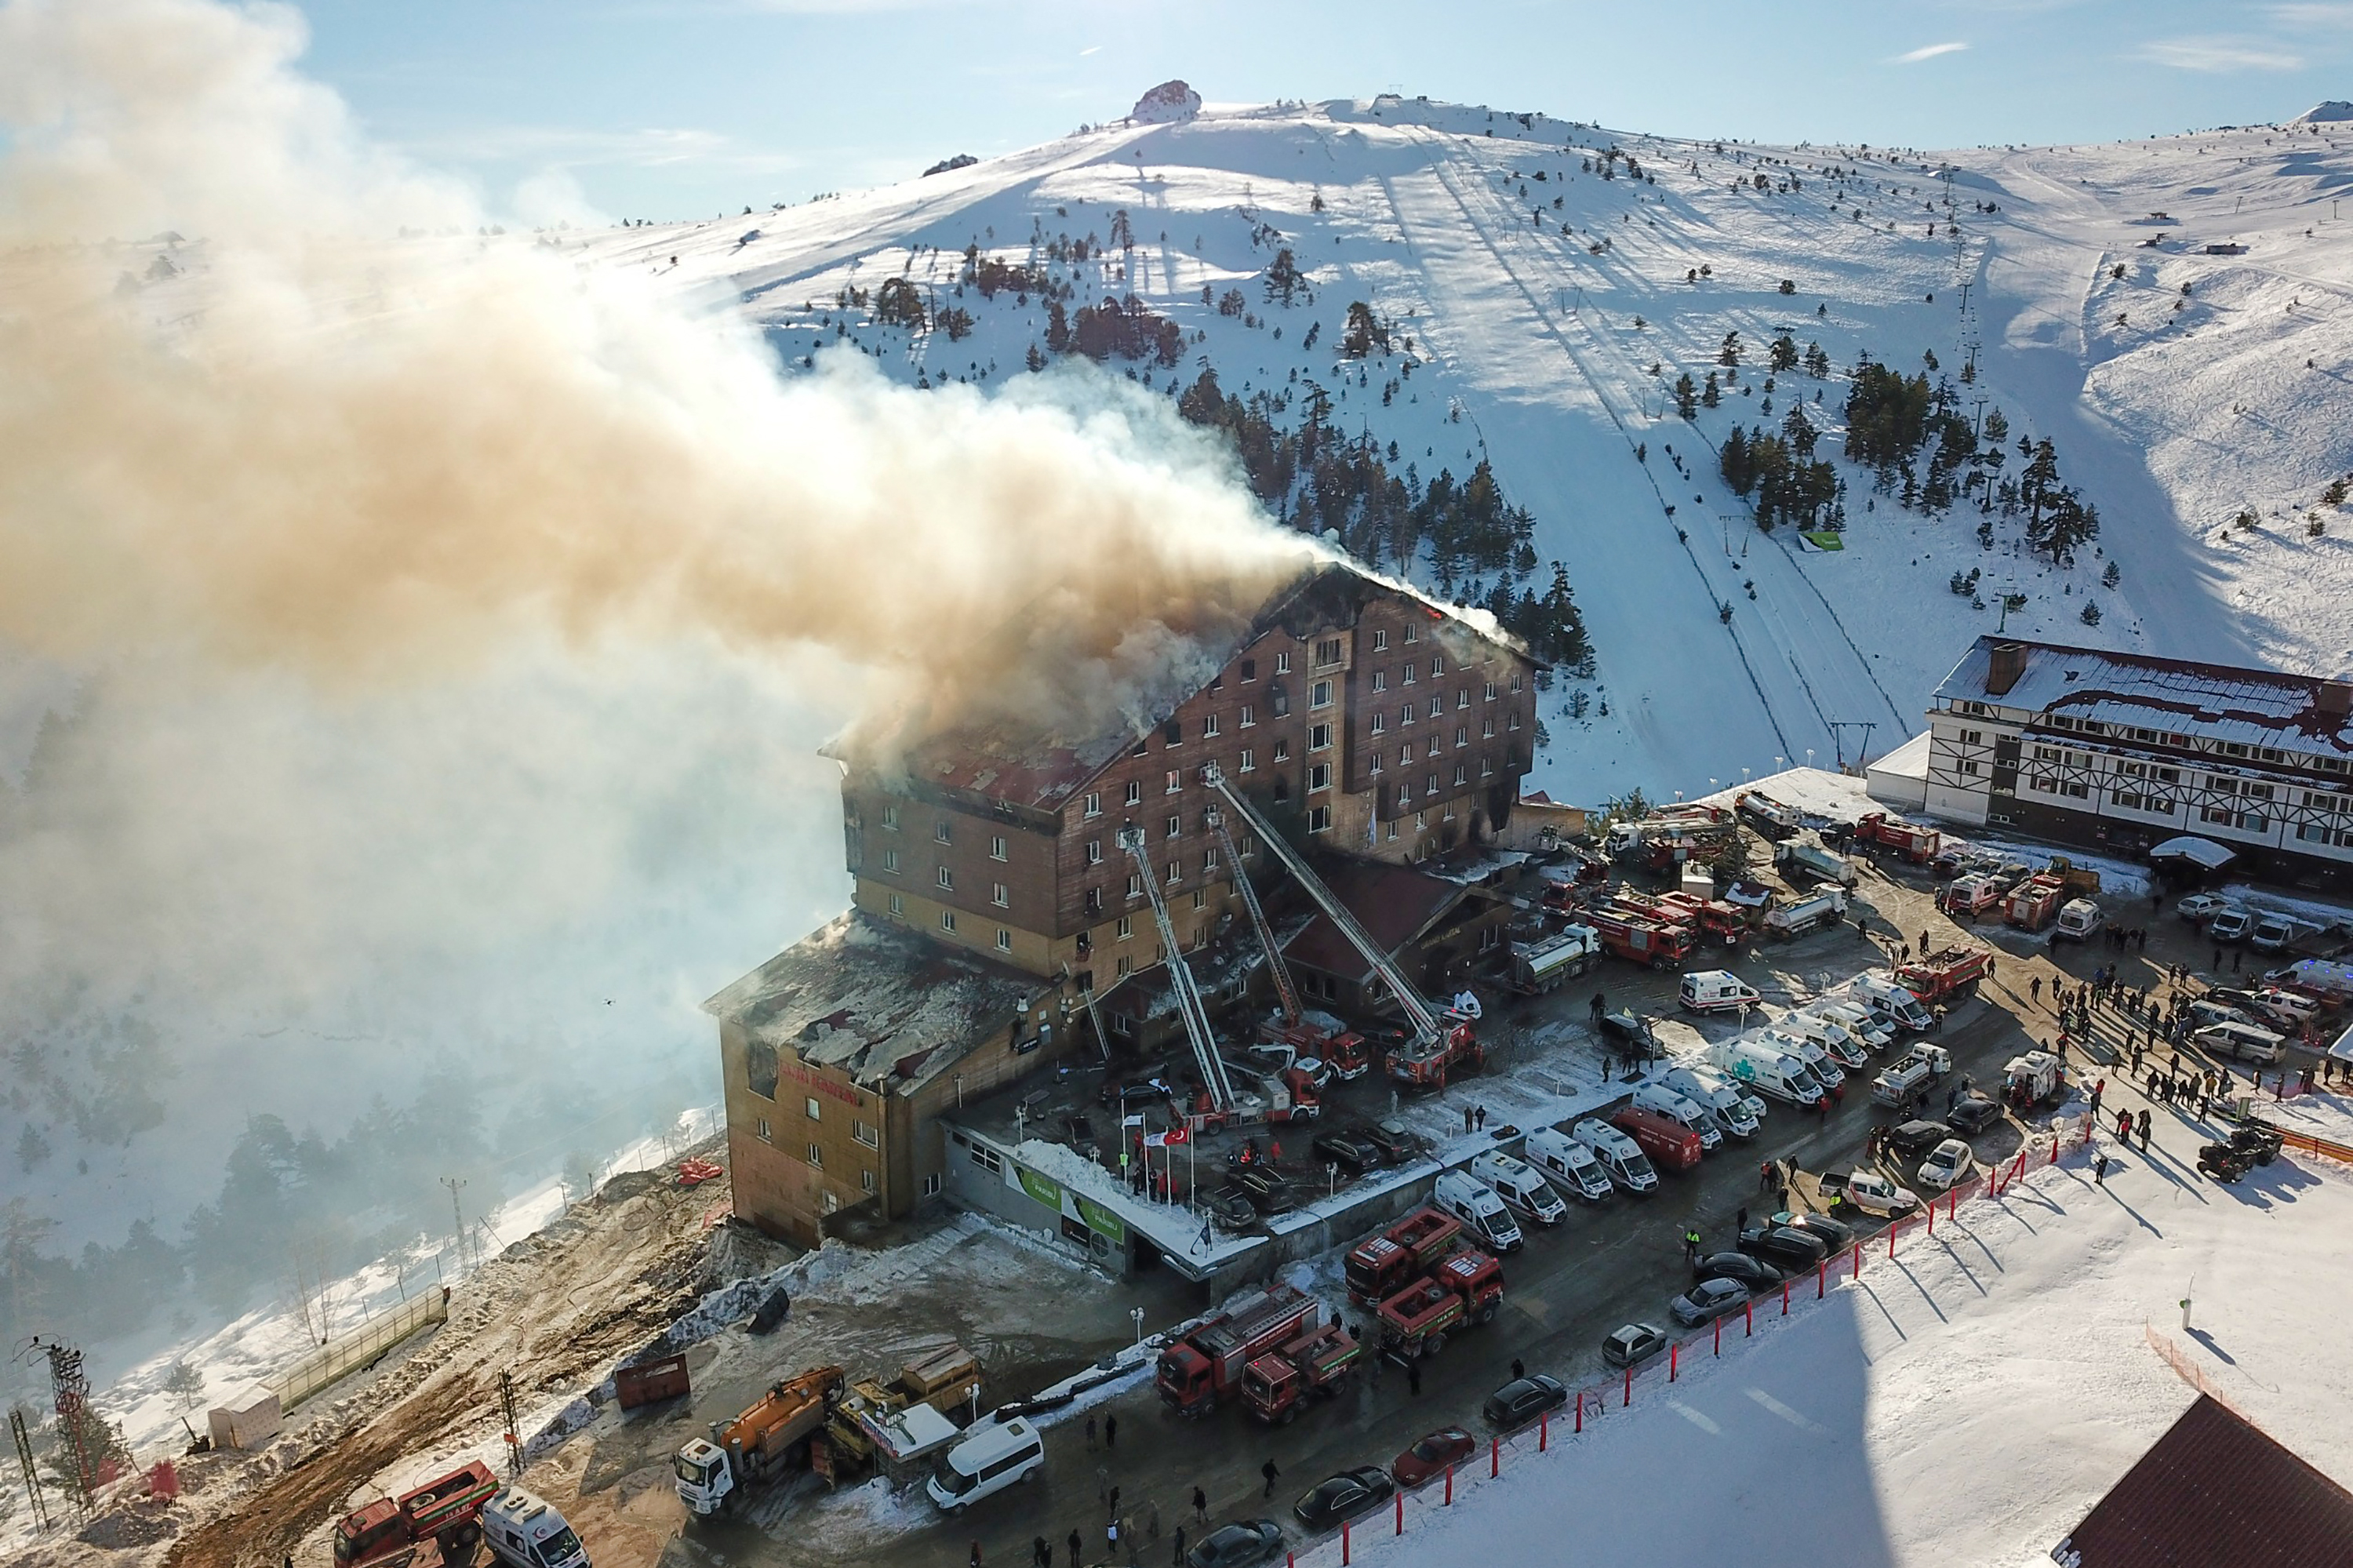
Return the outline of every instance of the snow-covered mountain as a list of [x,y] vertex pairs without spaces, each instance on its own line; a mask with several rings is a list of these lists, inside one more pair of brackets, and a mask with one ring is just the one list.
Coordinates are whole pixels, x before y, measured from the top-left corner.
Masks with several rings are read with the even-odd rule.
[[[1049,346],[1048,291],[1068,291],[1067,312],[1131,296],[1184,334],[1178,362],[1106,361],[1171,400],[1208,367],[1229,396],[1273,390],[1294,429],[1317,388],[1331,429],[1429,480],[1489,460],[1508,502],[1534,514],[1535,588],[1565,562],[1598,654],[1593,677],[1559,684],[1535,784],[1579,800],[1624,789],[1692,790],[1789,762],[1881,751],[1920,726],[1924,696],[1972,636],[2000,624],[2037,636],[2336,671],[2353,656],[2353,524],[2328,486],[2353,467],[2353,270],[2333,195],[2353,179],[2353,127],[2317,122],[2105,145],[1925,154],[1857,146],[1778,147],[1642,135],[1551,118],[1385,97],[1365,101],[1210,109],[1182,123],[1118,123],[887,188],[714,221],[565,236],[592,264],[645,269],[734,300],[797,371],[849,351],[908,383],[1005,383]],[[1850,376],[1861,355],[1938,384],[1975,434],[2008,427],[2000,467],[1974,451],[1955,477],[1987,483],[1933,515],[1841,457],[1843,548],[1818,551],[1787,526],[1764,535],[1718,471],[1718,449],[1735,427],[1776,429],[1799,401],[1828,457],[1844,442]],[[2042,440],[2101,525],[2065,569],[2032,551],[1998,498]],[[1352,358],[1341,344],[1354,302],[1393,328],[1389,352]],[[1680,417],[1672,383],[1725,374],[1721,405]],[[1267,271],[1286,249],[1306,278],[1292,305],[1269,302]],[[1783,336],[1830,371],[1768,370],[1767,344]],[[909,283],[895,326],[877,319],[885,282]],[[990,260],[1018,272],[984,298],[974,263]],[[1730,333],[1743,350],[1736,376],[1718,363]],[[1453,586],[1485,593],[1496,574],[1472,571]]]

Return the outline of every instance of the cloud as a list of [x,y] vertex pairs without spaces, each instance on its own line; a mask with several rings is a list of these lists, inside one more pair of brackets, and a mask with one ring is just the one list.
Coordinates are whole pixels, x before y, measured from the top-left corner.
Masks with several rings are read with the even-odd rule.
[[1921,47],[1896,57],[1890,63],[1904,65],[1918,63],[1938,57],[1967,50],[1970,47],[1967,42],[1950,41]]
[[2299,55],[2287,52],[2269,40],[2229,36],[2189,36],[2146,41],[2134,50],[2131,58],[2172,69],[2216,74],[2250,70],[2286,71],[2298,69],[2305,63]]
[[2333,3],[2329,0],[2300,0],[2300,3],[2275,4],[2268,7],[2268,14],[2274,22],[2284,27],[2317,29],[2353,29],[2353,4]]

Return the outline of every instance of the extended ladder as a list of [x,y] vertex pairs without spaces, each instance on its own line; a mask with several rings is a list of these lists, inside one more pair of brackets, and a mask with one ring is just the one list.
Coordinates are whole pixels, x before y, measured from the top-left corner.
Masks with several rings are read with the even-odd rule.
[[1231,1111],[1236,1097],[1223,1061],[1217,1051],[1206,1009],[1179,943],[1169,912],[1161,893],[1156,872],[1146,854],[1145,835],[1140,828],[1131,826],[1121,829],[1116,842],[1134,861],[1162,940],[1173,992],[1204,1083],[1218,1112]]

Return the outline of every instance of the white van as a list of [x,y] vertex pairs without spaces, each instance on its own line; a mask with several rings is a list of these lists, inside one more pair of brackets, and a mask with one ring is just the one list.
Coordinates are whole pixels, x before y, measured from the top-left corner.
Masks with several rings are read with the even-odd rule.
[[1632,1097],[1633,1107],[1664,1117],[1697,1135],[1704,1150],[1712,1150],[1721,1146],[1723,1135],[1713,1116],[1704,1106],[1663,1085],[1647,1083],[1638,1086]]
[[2061,940],[2087,941],[2105,926],[2104,916],[2098,905],[2091,899],[2079,897],[2069,901],[2061,906],[2052,936],[2053,943]]
[[1719,969],[1686,973],[1682,979],[1679,1001],[1683,1009],[1703,1013],[1757,1006],[1761,999],[1758,991],[1728,970]]
[[1523,1245],[1522,1234],[1498,1193],[1475,1176],[1456,1170],[1439,1176],[1433,1193],[1434,1205],[1459,1220],[1492,1251],[1509,1253]]
[[1744,1140],[1757,1135],[1764,1102],[1741,1093],[1714,1071],[1704,1068],[1679,1066],[1670,1070],[1662,1078],[1665,1086],[1706,1108],[1723,1131]]
[[1489,1151],[1474,1158],[1468,1168],[1471,1175],[1486,1183],[1513,1209],[1546,1226],[1559,1224],[1567,1217],[1567,1206],[1541,1174],[1524,1160],[1498,1151]]
[[1018,1417],[976,1430],[939,1457],[925,1489],[934,1503],[947,1511],[955,1512],[1001,1489],[1028,1479],[1044,1467],[1043,1440],[1029,1421]]
[[1758,1092],[1801,1106],[1812,1106],[1825,1097],[1826,1091],[1800,1059],[1783,1044],[1754,1036],[1718,1043],[1711,1051],[1711,1064],[1730,1075],[1736,1082],[1754,1086]]
[[2279,1063],[2285,1054],[2286,1041],[2284,1035],[2251,1023],[2221,1022],[2197,1029],[2190,1038],[2211,1055],[2231,1057],[2261,1065]]
[[480,1516],[483,1535],[494,1558],[512,1568],[588,1568],[589,1557],[576,1535],[559,1511],[532,1492],[510,1486],[485,1505]]
[[1872,1053],[1867,1043],[1845,1028],[1843,1024],[1810,1006],[1804,1011],[1788,1013],[1773,1027],[1820,1046],[1828,1056],[1844,1070],[1858,1071],[1870,1065]]
[[1876,1053],[1893,1044],[1896,1033],[1892,1026],[1877,1019],[1861,1003],[1838,998],[1824,998],[1809,1003],[1808,1011],[1841,1024],[1862,1042],[1867,1050]]
[[1801,1027],[1793,1027],[1793,1019],[1783,1019],[1759,1035],[1760,1043],[1796,1057],[1827,1092],[1843,1084],[1845,1075],[1820,1041]]
[[1877,1015],[1904,1029],[1923,1033],[1934,1028],[1934,1016],[1911,991],[1887,976],[1873,971],[1857,975],[1849,986],[1850,994]]
[[1587,1201],[1598,1202],[1607,1198],[1611,1191],[1609,1179],[1589,1150],[1556,1128],[1545,1128],[1528,1133],[1524,1150],[1527,1161],[1545,1174],[1551,1182]]
[[1586,1148],[1615,1183],[1635,1193],[1647,1193],[1658,1190],[1657,1175],[1633,1138],[1597,1118],[1588,1118],[1576,1122],[1570,1129],[1570,1137]]

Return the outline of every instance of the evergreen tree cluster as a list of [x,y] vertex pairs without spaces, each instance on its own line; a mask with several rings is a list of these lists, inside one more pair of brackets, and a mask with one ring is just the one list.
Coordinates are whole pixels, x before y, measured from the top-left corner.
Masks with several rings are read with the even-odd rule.
[[1756,427],[1745,432],[1736,426],[1720,447],[1719,469],[1726,483],[1743,498],[1754,494],[1757,522],[1766,531],[1785,521],[1804,528],[1844,522],[1839,501],[1840,485],[1833,464],[1812,456],[1818,438],[1799,406],[1792,408],[1780,433]]
[[1175,322],[1154,312],[1132,293],[1124,298],[1081,309],[1074,318],[1067,316],[1060,301],[1050,301],[1046,346],[1054,354],[1076,353],[1099,362],[1115,356],[1132,360],[1151,359],[1164,366],[1175,366],[1184,355],[1184,334]]

